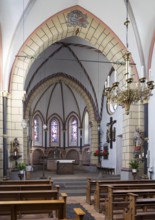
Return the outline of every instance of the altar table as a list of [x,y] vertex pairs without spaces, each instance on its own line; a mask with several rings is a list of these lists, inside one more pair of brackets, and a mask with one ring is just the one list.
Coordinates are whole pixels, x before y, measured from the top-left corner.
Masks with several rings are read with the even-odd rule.
[[73,174],[74,172],[74,164],[75,160],[58,160],[56,161],[57,163],[57,171],[56,169],[57,174]]

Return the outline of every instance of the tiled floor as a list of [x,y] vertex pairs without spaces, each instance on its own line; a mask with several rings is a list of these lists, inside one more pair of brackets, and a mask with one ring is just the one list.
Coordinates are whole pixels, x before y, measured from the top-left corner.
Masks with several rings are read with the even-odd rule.
[[93,217],[97,220],[103,220],[105,219],[104,215],[96,212],[93,206],[94,205],[90,205],[86,203],[86,198],[84,197],[68,197],[67,203],[69,204],[70,203],[80,203]]
[[[68,197],[67,202],[68,204],[73,203],[71,204],[75,203],[79,203],[92,215],[95,219],[96,220],[105,220],[105,218],[103,214],[98,213],[94,210],[93,205],[90,205],[85,202],[85,197]],[[22,215],[20,219],[19,217],[18,219],[23,220],[35,220],[33,219],[38,220],[55,220],[58,218],[50,218],[46,215],[48,214],[40,214],[36,215]],[[0,220],[11,220],[10,216],[0,216]]]
[[[48,178],[50,176],[51,178],[56,180],[57,179],[76,179],[87,178],[89,177],[93,179],[97,179],[101,177],[99,173],[92,173],[77,171],[75,171],[73,175],[58,175],[53,172],[47,171],[43,174]],[[86,197],[84,196],[75,196],[77,197],[70,196],[67,198],[67,202],[68,204],[73,203],[80,203],[93,217],[97,220],[103,220],[105,219],[104,214],[97,213],[93,206],[86,203]],[[42,172],[38,171],[32,174],[31,179],[37,179],[37,178],[42,176]]]

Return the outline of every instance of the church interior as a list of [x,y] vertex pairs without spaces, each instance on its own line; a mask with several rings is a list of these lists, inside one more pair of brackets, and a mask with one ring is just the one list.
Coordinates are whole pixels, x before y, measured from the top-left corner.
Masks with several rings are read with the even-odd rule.
[[[46,176],[61,177],[64,181],[68,178],[75,179],[85,178],[106,179],[123,181],[124,184],[133,180],[146,186],[145,181],[152,185],[155,178],[155,156],[154,149],[155,139],[153,122],[154,118],[155,95],[154,86],[155,74],[155,15],[154,11],[155,5],[155,0],[107,0],[86,1],[82,0],[59,0],[55,1],[45,0],[0,0],[0,116],[0,128],[1,134],[0,143],[0,180],[5,181],[18,180],[46,179]],[[124,213],[124,219],[131,220],[129,213]],[[100,212],[101,207],[96,206],[95,211]],[[94,218],[98,220],[103,219],[103,215]],[[91,181],[86,185],[87,189],[91,187]],[[114,219],[107,211],[109,216],[105,219]],[[23,173],[19,171],[27,170]],[[110,208],[109,203],[106,207]]]

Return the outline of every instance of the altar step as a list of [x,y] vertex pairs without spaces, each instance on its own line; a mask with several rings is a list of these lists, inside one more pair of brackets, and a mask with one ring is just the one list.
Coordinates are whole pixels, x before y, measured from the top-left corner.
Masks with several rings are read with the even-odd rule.
[[61,186],[60,187],[60,193],[63,192],[67,193],[69,197],[70,196],[85,196],[86,194],[86,186],[87,182],[86,178],[84,179],[70,179],[64,180],[66,179],[59,180],[61,179],[57,180],[54,180],[54,186],[57,185]]
[[[86,196],[86,192],[87,178],[82,176],[81,177],[81,178],[74,179],[72,178],[66,178],[60,179],[62,178],[57,179],[57,178],[55,179],[54,177],[52,178],[54,183],[54,187],[55,185],[59,185],[60,187],[60,192],[65,192],[69,195],[67,196]],[[105,175],[101,178],[98,179],[111,179],[116,180],[120,179],[120,175]],[[95,179],[97,179],[96,177]]]

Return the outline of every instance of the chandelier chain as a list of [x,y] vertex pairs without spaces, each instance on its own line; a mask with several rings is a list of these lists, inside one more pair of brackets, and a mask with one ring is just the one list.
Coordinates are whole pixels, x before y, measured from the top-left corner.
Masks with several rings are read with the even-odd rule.
[[151,77],[149,77],[149,81],[144,77],[143,68],[142,73],[143,73],[140,78],[139,81],[135,81],[133,77],[133,74],[131,74],[131,69],[132,65],[130,61],[131,57],[131,53],[128,50],[128,45],[129,47],[128,40],[128,27],[130,22],[128,18],[128,5],[129,1],[127,0],[126,1],[126,14],[127,12],[126,19],[124,23],[126,27],[126,51],[123,57],[125,63],[126,69],[125,67],[125,72],[124,74],[125,78],[121,80],[121,82],[117,79],[116,72],[115,70],[114,77],[112,85],[110,87],[110,76],[108,76],[108,83],[106,80],[105,85],[105,95],[107,98],[107,105],[110,106],[114,106],[119,105],[125,108],[125,112],[128,116],[129,113],[131,104],[135,104],[139,102],[143,103],[144,104],[148,102],[150,97],[151,95],[152,97],[152,93],[151,93],[154,88],[154,83],[151,79]]

